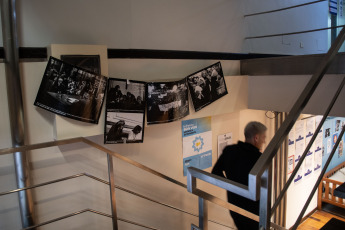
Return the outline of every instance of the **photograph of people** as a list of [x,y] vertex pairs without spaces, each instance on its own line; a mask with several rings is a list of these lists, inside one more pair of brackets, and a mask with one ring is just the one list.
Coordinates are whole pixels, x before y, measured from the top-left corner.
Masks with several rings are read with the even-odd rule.
[[71,65],[55,58],[51,57],[48,62],[45,73],[42,80],[40,88],[35,101],[35,105],[60,115],[74,119],[91,123],[98,123],[99,118],[104,98],[103,99],[107,81],[106,77],[88,72],[76,66]]
[[227,92],[225,81],[222,70],[220,61],[215,64],[193,74],[187,77],[188,84],[195,111],[198,111],[204,107],[217,100],[228,93]]
[[147,102],[147,124],[153,124],[162,123],[174,121],[183,118],[189,114],[188,89],[185,79],[175,82],[163,82],[147,83],[147,89],[148,93]]
[[107,104],[106,105],[107,110],[110,109],[114,109],[124,111],[145,111],[145,82],[132,81],[128,81],[124,79],[118,79],[110,78],[108,81]]
[[105,144],[128,143],[139,143],[143,142],[143,137],[144,113],[134,113],[112,112],[107,112],[105,132],[104,141]]

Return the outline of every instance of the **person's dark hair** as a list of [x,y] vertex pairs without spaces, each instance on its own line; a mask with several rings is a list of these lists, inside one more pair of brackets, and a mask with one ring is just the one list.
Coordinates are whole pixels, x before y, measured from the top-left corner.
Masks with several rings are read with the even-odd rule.
[[133,131],[134,134],[139,134],[140,133],[142,129],[141,126],[138,125],[134,127],[132,131]]
[[267,127],[261,123],[260,122],[252,121],[247,124],[244,130],[244,134],[246,139],[252,139],[255,135],[260,134],[266,131],[267,129]]

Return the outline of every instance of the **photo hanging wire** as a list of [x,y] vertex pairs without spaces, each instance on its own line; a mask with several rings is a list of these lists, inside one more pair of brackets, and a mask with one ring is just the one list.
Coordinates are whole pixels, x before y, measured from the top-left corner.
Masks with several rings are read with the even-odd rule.
[[130,83],[130,80],[128,78],[126,81],[126,89],[127,91],[127,87]]

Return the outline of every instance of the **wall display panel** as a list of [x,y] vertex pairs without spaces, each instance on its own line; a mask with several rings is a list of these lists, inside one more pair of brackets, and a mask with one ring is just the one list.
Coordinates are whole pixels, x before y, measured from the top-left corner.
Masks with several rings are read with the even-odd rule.
[[172,82],[153,82],[147,83],[147,124],[154,124],[165,123],[175,121],[181,119],[189,114],[189,110],[188,89],[187,84],[185,79],[181,80]]
[[104,135],[104,144],[127,143],[142,143],[144,136],[145,109],[146,86],[146,82],[135,81],[131,81],[123,79],[108,79],[106,111],[106,117]]
[[50,57],[34,104],[39,107],[59,115],[73,119],[90,123],[98,124],[102,106],[103,104],[107,78],[101,75],[97,75],[76,66],[67,63],[55,58]]
[[218,62],[199,71],[188,76],[187,79],[188,84],[195,111],[198,111],[215,101],[224,96],[228,94],[228,93],[223,73],[221,64],[222,63]]
[[[323,138],[323,143],[324,147],[322,157],[322,165],[323,167],[336,142],[344,124],[345,124],[345,118],[341,117],[328,117],[323,126],[324,133]],[[326,171],[327,172],[335,167],[345,161],[344,148],[344,136],[343,138],[340,142],[338,147],[331,161],[331,162]]]

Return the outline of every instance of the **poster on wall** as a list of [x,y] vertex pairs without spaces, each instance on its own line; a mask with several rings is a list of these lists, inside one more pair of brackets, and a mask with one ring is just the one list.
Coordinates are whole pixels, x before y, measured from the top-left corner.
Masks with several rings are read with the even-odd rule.
[[296,144],[295,151],[295,159],[296,163],[300,160],[301,156],[303,153],[305,149],[305,120],[300,120],[296,122],[295,127],[295,146]]
[[228,94],[226,85],[222,69],[220,61],[197,72],[192,74],[187,77],[188,86],[195,111],[198,111],[227,94]]
[[[295,167],[296,167],[305,149],[305,120],[300,120],[295,123]],[[304,171],[304,164],[302,164],[295,177],[294,180],[295,183],[299,182],[303,179]]]
[[175,121],[181,119],[189,114],[188,88],[185,78],[183,80],[171,82],[155,82],[147,83],[147,123],[152,124],[165,123]]
[[110,78],[108,81],[106,109],[106,117],[104,135],[104,143],[107,144],[130,143],[142,143],[144,136],[145,109],[146,82],[132,81],[121,79]]
[[232,133],[227,133],[225,134],[219,135],[218,138],[218,158],[220,157],[223,152],[224,148],[229,145],[232,145],[233,143]]
[[[304,161],[305,167],[304,177],[311,175],[314,170],[313,169],[314,155],[313,157],[314,151],[314,143],[309,150],[306,157]],[[311,117],[307,119],[306,120],[306,132],[305,139],[306,137],[305,143],[306,141],[306,146],[308,145],[311,139],[314,134],[315,130],[315,117]]]
[[[323,140],[323,129],[321,128],[315,140],[314,145],[314,171],[320,170],[322,165],[322,158]],[[318,127],[322,119],[322,116],[316,116],[315,119],[315,127]]]
[[50,57],[35,101],[34,105],[59,115],[84,122],[98,124],[100,114],[104,99],[104,97],[107,81],[107,77],[92,73],[79,67],[69,64],[58,59]]
[[199,169],[204,169],[208,168],[212,166],[212,140],[211,121],[211,117],[206,117],[204,118],[194,119],[182,121],[182,126],[183,148],[183,173],[186,177],[188,167],[195,167]]
[[295,167],[295,127],[293,127],[290,131],[288,137],[288,164],[287,169],[288,167],[287,173],[289,178],[290,175],[293,171]]
[[302,181],[303,177],[304,168],[303,164],[302,164],[296,175],[294,179],[294,183],[297,184],[295,183],[300,183]]
[[91,72],[99,75],[101,74],[100,55],[61,55],[61,60],[73,65],[77,66]]

